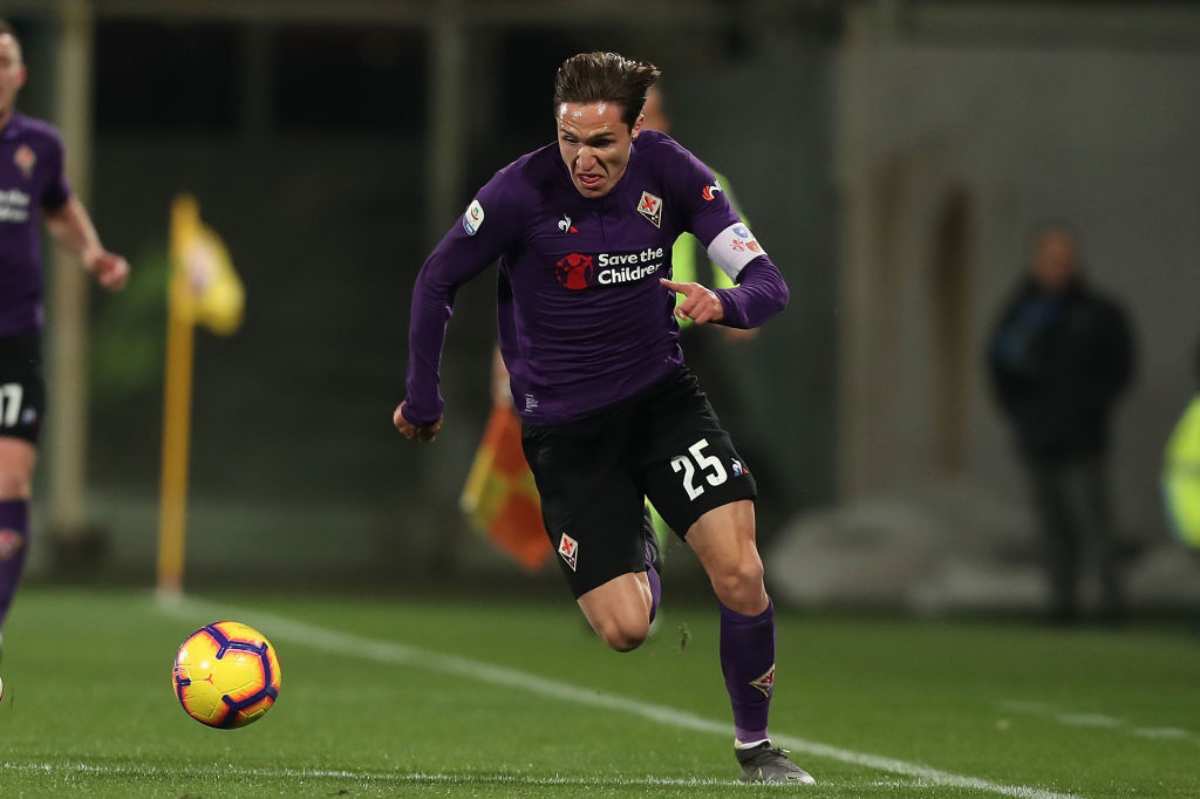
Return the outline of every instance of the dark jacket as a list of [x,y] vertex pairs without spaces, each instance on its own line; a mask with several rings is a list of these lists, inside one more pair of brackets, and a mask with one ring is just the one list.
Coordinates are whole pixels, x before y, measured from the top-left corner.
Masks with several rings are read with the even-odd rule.
[[1021,448],[1036,460],[1067,462],[1102,454],[1107,449],[1109,417],[1116,400],[1130,382],[1134,371],[1134,345],[1125,313],[1117,304],[1095,292],[1079,279],[1061,295],[1044,294],[1031,278],[1024,279],[1003,312],[989,343],[988,356],[993,388],[999,404],[1013,422]]

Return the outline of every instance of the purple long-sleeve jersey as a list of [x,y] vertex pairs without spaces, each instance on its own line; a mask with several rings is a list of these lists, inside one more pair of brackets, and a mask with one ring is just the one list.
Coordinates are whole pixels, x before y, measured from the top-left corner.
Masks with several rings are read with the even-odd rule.
[[683,365],[673,294],[658,282],[671,274],[671,246],[681,232],[691,232],[707,247],[710,257],[739,284],[718,292],[724,311],[723,325],[756,327],[787,305],[788,286],[755,237],[732,210],[711,170],[667,135],[646,131],[634,140],[626,172],[607,196],[586,199],[576,189],[554,143],[526,155],[499,171],[478,193],[461,220],[446,234],[422,266],[412,296],[405,416],[413,424],[429,424],[442,416],[443,402],[439,389],[439,363],[456,289],[499,258],[498,328],[501,351],[509,371],[514,402],[524,422],[557,425],[632,396]]
[[36,331],[42,323],[43,275],[41,261],[40,210],[59,210],[70,199],[70,191],[64,175],[63,148],[58,132],[45,122],[15,113],[0,133],[0,337]]

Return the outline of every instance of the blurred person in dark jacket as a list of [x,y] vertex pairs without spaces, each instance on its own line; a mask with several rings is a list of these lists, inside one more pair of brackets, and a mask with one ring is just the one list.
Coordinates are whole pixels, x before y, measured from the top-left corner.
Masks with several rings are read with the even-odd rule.
[[1118,571],[1119,547],[1114,531],[1106,474],[1110,419],[1117,400],[1130,383],[1134,372],[1134,347],[1129,324],[1122,307],[1090,286],[1082,271],[1076,236],[1063,224],[1043,226],[1034,237],[1030,269],[1002,313],[989,343],[988,359],[995,396],[1012,424],[1029,476],[1043,535],[1052,596],[1052,618],[1066,623],[1078,617],[1077,585],[1083,572],[1095,569],[1100,579],[1102,615],[1115,619],[1123,609]]

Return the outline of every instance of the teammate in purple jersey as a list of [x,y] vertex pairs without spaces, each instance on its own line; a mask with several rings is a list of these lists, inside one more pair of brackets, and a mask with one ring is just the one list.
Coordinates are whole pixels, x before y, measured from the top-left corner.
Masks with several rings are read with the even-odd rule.
[[130,268],[124,258],[104,250],[85,207],[73,196],[65,179],[63,146],[57,131],[48,124],[15,112],[16,97],[28,78],[20,44],[11,26],[0,20],[0,632],[22,573],[28,549],[30,500],[40,427],[45,408],[45,390],[41,367],[40,334],[43,318],[40,219],[44,221],[54,239],[77,257],[103,288],[118,291],[126,282]]
[[[412,296],[406,395],[392,419],[405,438],[432,441],[443,425],[438,366],[456,289],[499,259],[499,340],[523,430],[523,446],[542,498],[543,520],[571,589],[593,630],[616,651],[631,651],[645,640],[662,594],[653,537],[643,526],[643,496],[650,499],[696,553],[720,603],[720,660],[733,710],[736,756],[746,781],[812,783],[812,779],[768,739],[767,718],[775,682],[774,617],[755,540],[754,480],[683,360],[676,317],[740,328],[755,328],[786,307],[789,289],[762,246],[729,206],[710,169],[666,135],[642,130],[645,95],[660,74],[658,68],[611,53],[585,53],[565,60],[556,74],[554,104],[558,141],[510,163],[483,187],[422,266]],[[721,291],[671,280],[671,245],[684,230],[695,235],[737,285]],[[675,292],[686,296],[676,309]]]

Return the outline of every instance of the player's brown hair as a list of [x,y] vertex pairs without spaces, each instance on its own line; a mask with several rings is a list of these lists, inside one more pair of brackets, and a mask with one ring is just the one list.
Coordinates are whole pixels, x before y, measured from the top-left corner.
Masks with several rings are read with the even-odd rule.
[[615,102],[622,106],[622,119],[631,130],[644,106],[647,91],[661,75],[661,70],[653,64],[630,59],[616,53],[599,51],[577,54],[566,59],[557,70],[555,78],[554,107],[556,113],[561,103],[568,102],[576,103]]

